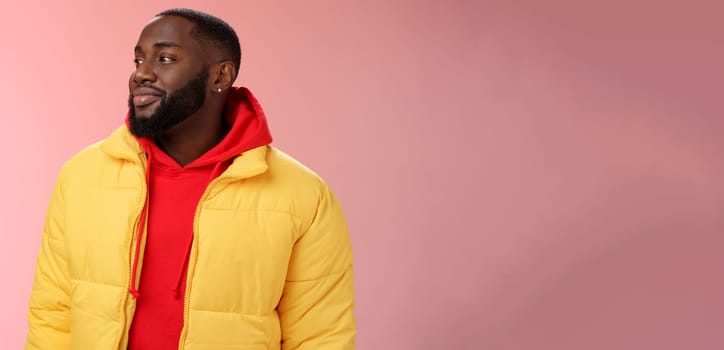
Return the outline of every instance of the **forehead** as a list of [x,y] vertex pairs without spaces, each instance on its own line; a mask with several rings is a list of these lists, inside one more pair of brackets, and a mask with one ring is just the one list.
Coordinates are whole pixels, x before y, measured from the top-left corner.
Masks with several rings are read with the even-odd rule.
[[175,16],[162,16],[154,18],[145,26],[140,35],[138,41],[138,45],[142,47],[148,45],[150,46],[158,42],[172,42],[186,48],[191,47],[198,47],[199,43],[192,37],[191,33],[195,26],[194,23],[184,18]]

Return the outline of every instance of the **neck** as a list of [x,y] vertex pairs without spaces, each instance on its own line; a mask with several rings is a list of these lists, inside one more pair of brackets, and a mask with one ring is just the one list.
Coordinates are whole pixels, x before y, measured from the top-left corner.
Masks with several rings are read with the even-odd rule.
[[175,126],[156,141],[157,145],[181,166],[185,166],[201,156],[220,142],[224,137],[228,131],[223,115],[223,105],[219,104],[216,106],[204,106],[181,123]]

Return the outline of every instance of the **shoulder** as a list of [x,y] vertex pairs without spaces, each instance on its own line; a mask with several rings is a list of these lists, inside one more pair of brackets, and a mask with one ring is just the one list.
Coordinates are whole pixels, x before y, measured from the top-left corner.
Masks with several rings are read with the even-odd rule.
[[291,182],[298,187],[306,187],[318,190],[325,190],[327,186],[321,176],[301,162],[291,156],[283,151],[275,147],[270,146],[267,155],[267,161],[270,175],[283,181]]
[[103,165],[100,165],[108,161],[107,158],[102,151],[100,145],[102,141],[98,141],[84,148],[65,161],[60,171],[60,178],[66,181],[72,181],[84,176]]
[[[65,161],[60,171],[60,177],[67,182],[84,183],[97,181],[104,174],[109,174],[115,171],[109,168],[119,168],[129,163],[124,161],[123,158],[109,151],[109,144],[118,148],[118,143],[126,143],[123,139],[122,131],[120,129],[107,137],[92,143],[82,149]],[[125,152],[131,155],[134,155],[132,145],[124,145]]]
[[258,205],[265,208],[289,212],[307,222],[313,218],[319,206],[332,193],[328,185],[321,176],[304,164],[278,148],[267,146],[265,157],[267,170],[259,176],[246,180],[243,185],[247,191],[256,192],[255,198],[258,198]]
[[67,171],[76,171],[81,170],[98,162],[103,160],[106,157],[101,149],[101,144],[104,140],[100,140],[87,146],[76,153],[64,163],[63,168]]

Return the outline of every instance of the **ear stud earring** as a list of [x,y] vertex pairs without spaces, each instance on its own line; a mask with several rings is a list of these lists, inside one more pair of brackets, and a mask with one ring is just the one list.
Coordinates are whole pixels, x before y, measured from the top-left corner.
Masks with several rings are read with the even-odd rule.
[[217,93],[219,93],[223,90],[221,88],[217,88]]

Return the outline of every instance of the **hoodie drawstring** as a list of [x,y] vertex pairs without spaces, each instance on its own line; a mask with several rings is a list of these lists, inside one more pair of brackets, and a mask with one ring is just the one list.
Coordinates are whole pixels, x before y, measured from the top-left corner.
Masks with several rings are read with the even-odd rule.
[[178,299],[180,296],[180,288],[184,277],[184,273],[186,270],[189,259],[191,249],[193,242],[193,235],[191,235],[186,246],[185,251],[185,256],[184,260],[179,269],[177,274],[178,276],[177,281],[175,285],[172,289],[175,298]]
[[139,262],[140,248],[142,243],[142,239],[147,217],[150,191],[150,169],[152,157],[152,152],[147,152],[148,158],[146,176],[146,181],[147,189],[146,196],[140,219],[137,233],[135,250],[131,273],[131,282],[129,290],[130,293],[136,300],[140,295],[138,288],[136,284],[138,264]]
[[[176,282],[172,289],[173,294],[174,292],[174,297],[178,299],[180,296],[180,290],[181,286],[188,264],[193,243],[193,233],[189,239],[186,245],[185,252],[185,257],[177,273],[177,277]],[[207,182],[207,186],[220,174],[222,165],[223,165],[224,161],[218,161],[213,169]],[[198,205],[201,205],[200,201]]]

